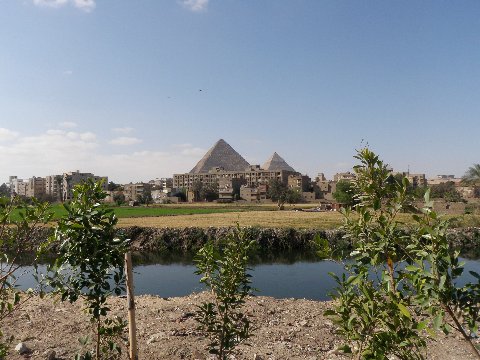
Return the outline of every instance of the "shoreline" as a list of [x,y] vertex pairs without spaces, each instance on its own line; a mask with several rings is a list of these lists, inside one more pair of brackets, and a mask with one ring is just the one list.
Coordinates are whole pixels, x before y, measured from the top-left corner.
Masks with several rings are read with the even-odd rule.
[[[332,306],[332,302],[297,299],[278,299],[262,296],[249,297],[245,305],[245,311],[251,319],[256,330],[253,337],[245,344],[239,345],[235,360],[272,359],[346,360],[350,357],[338,353],[335,349],[342,344],[342,340],[335,333],[335,326],[331,320],[323,315],[324,311]],[[163,298],[158,296],[144,295],[136,297],[137,338],[139,349],[139,359],[191,359],[206,360],[210,358],[206,350],[208,340],[196,329],[197,325],[193,317],[196,307],[210,295],[206,291],[182,297]],[[24,341],[32,351],[31,359],[44,359],[48,350],[55,350],[57,359],[71,359],[81,347],[77,338],[89,334],[90,324],[86,315],[82,310],[82,301],[72,304],[47,295],[45,298],[33,297],[12,316],[6,319],[4,326],[4,333],[15,337],[9,359],[21,360],[26,358],[17,354],[13,349],[18,342]],[[429,342],[427,359],[462,360],[473,359],[466,344],[457,333],[447,336],[439,334],[436,342]],[[126,299],[121,297],[110,297],[111,316],[127,317]],[[127,358],[125,349],[123,358]]]
[[[204,228],[198,227],[166,228],[132,226],[124,228],[118,228],[126,237],[131,239],[130,251],[135,252],[161,252],[175,254],[183,254],[194,253],[210,240],[216,243],[232,232],[233,227],[214,227]],[[242,227],[250,239],[257,241],[259,252],[310,251],[314,254],[317,248],[315,241],[316,237],[327,240],[331,250],[338,253],[351,250],[350,240],[344,238],[345,232],[340,228],[326,230],[320,229],[310,229],[259,227]],[[452,228],[448,230],[447,235],[452,248],[460,251],[462,256],[470,258],[480,258],[480,227],[467,227],[463,228]],[[33,234],[32,248],[27,250],[32,251],[53,232],[53,228],[40,228]],[[47,252],[55,253],[56,244],[51,244]]]

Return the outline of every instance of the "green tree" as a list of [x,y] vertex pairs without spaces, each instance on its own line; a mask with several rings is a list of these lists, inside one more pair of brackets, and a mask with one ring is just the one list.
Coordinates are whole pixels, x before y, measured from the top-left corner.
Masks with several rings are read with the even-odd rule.
[[0,197],[10,197],[10,191],[8,187],[4,182],[1,186],[0,184]]
[[[416,199],[423,199],[424,195],[428,188],[425,186],[415,186],[415,187],[411,184],[409,183],[407,187],[407,193],[411,196]],[[396,173],[398,174],[393,175],[393,180],[394,180],[399,184],[401,185],[403,181],[404,177],[401,173]]]
[[209,242],[199,250],[195,260],[197,268],[196,274],[202,275],[200,282],[204,283],[211,293],[211,300],[200,305],[195,317],[200,324],[199,328],[209,335],[211,341],[209,345],[209,352],[218,355],[219,359],[225,360],[237,345],[251,337],[251,331],[250,320],[242,310],[246,298],[252,291],[250,277],[247,266],[249,255],[255,245],[255,241],[247,239],[246,234],[237,226],[234,233],[229,236],[219,250],[212,242]]
[[124,194],[122,192],[118,192],[113,195],[113,201],[119,206],[120,206],[125,203],[126,198]]
[[218,199],[219,195],[218,187],[218,183],[215,183],[211,184],[204,184],[201,188],[199,192],[200,199],[209,202]]
[[2,322],[8,316],[19,309],[23,303],[32,296],[32,292],[19,292],[16,286],[17,278],[15,274],[21,266],[20,258],[27,253],[35,251],[35,263],[39,254],[36,250],[39,245],[38,241],[35,236],[41,226],[49,222],[53,215],[48,204],[39,202],[33,199],[31,204],[27,204],[18,197],[13,199],[2,197],[0,201],[0,311],[0,359],[5,359],[8,355],[10,343],[14,340],[14,335],[7,339],[4,338]]
[[267,193],[269,197],[270,197],[272,201],[277,202],[277,206],[279,210],[283,210],[285,202],[286,202],[287,198],[287,192],[288,188],[287,185],[282,182],[278,180],[271,180],[268,185],[268,189]]
[[346,206],[353,206],[354,204],[354,186],[352,182],[350,181],[345,180],[341,180],[337,182],[336,187],[336,191],[332,194],[334,198],[337,202],[345,205]]
[[301,202],[302,200],[302,194],[300,189],[288,189],[287,194],[287,203],[291,204],[295,204]]
[[272,201],[277,202],[277,206],[278,210],[283,210],[285,202],[290,204],[298,202],[301,198],[301,194],[297,191],[293,189],[290,189],[287,185],[282,182],[278,180],[271,180],[268,185],[268,190],[267,194],[271,199]]
[[186,191],[186,189],[184,188],[181,189],[176,191],[177,192],[172,193],[172,196],[177,197],[179,197],[180,201],[182,201],[183,202],[187,200]]
[[197,180],[192,185],[191,191],[192,190],[194,194],[194,201],[200,201],[201,197],[201,192],[204,185],[203,184],[201,181]]
[[[400,359],[423,359],[427,339],[435,335],[435,331],[441,330],[447,333],[453,329],[459,331],[471,347],[473,353],[480,358],[472,342],[472,336],[476,334],[479,317],[480,286],[478,282],[461,288],[456,287],[456,279],[464,272],[458,258],[459,254],[450,248],[447,236],[448,223],[431,210],[432,205],[428,190],[425,196],[425,205],[420,214],[411,215],[415,223],[407,234],[397,218],[399,213],[412,206],[407,189],[409,184],[405,177],[401,183],[389,179],[388,166],[367,148],[359,151],[356,157],[361,163],[355,167],[356,179],[354,186],[356,216],[352,216],[350,209],[344,210],[346,236],[353,244],[352,263],[346,266],[346,273],[341,276],[333,275],[338,284],[334,297],[337,301],[334,310],[325,312],[333,317],[347,342],[342,348],[345,352],[352,352],[357,359],[379,360],[395,356]],[[453,325],[448,324],[446,313],[453,319]],[[472,272],[473,276],[480,280],[480,275]]]
[[480,164],[474,164],[473,166],[468,169],[462,178],[462,180],[465,184],[469,185],[473,185],[480,186]]
[[[62,301],[67,300],[74,303],[80,297],[86,301],[86,309],[94,326],[95,340],[95,356],[97,360],[101,358],[101,353],[107,358],[110,352],[117,353],[121,351],[113,339],[122,332],[125,324],[121,319],[112,319],[107,317],[109,308],[106,303],[108,296],[114,294],[119,295],[124,290],[124,254],[128,248],[128,242],[123,236],[118,236],[115,227],[118,220],[112,210],[101,204],[107,195],[103,190],[101,182],[94,183],[91,179],[84,183],[76,186],[73,191],[73,199],[70,204],[63,204],[68,214],[61,218],[56,228],[53,240],[59,243],[59,253],[53,265],[49,266],[47,279],[48,284],[61,294]],[[82,357],[86,359],[91,357],[92,353],[88,352]]]
[[56,175],[54,180],[57,186],[57,201],[63,202],[63,176],[59,175]]
[[460,193],[456,190],[455,183],[451,181],[443,183],[430,186],[430,198],[440,198],[450,202],[458,202],[462,201],[462,197]]
[[107,185],[107,190],[110,191],[114,191],[119,190],[123,187],[121,185],[117,184],[112,181],[110,181]]
[[145,183],[143,193],[137,196],[137,200],[140,204],[144,204],[148,206],[148,205],[152,203],[153,201],[151,190],[151,186]]

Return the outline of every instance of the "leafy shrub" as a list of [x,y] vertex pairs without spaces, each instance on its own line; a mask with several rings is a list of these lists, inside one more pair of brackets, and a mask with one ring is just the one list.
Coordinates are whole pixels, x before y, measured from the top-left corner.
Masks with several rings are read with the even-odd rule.
[[195,318],[200,324],[199,328],[210,336],[209,352],[218,355],[219,359],[224,360],[234,349],[237,345],[251,337],[251,328],[249,318],[241,311],[246,298],[252,291],[250,277],[247,271],[248,254],[256,243],[248,239],[242,229],[238,228],[230,236],[226,238],[220,250],[210,241],[200,249],[195,260],[197,268],[196,274],[202,275],[200,282],[204,283],[211,293],[212,300],[204,303],[199,307]]
[[[20,198],[9,199],[1,197],[0,200],[0,325],[2,320],[20,308],[23,303],[30,298],[33,292],[21,293],[16,288],[17,275],[16,273],[22,265],[21,261],[21,256],[35,249],[39,244],[36,240],[36,236],[38,229],[52,219],[49,204],[40,202],[32,198],[29,205]],[[8,354],[10,345],[14,338],[13,334],[7,339],[2,338],[4,335],[1,326],[0,329],[0,359],[6,358]],[[33,257],[33,263],[37,260],[38,253],[36,251]]]
[[[109,358],[121,352],[114,339],[121,334],[126,324],[121,318],[106,318],[109,311],[106,298],[114,294],[118,295],[125,290],[124,255],[128,247],[128,241],[116,233],[115,227],[117,220],[112,210],[100,204],[107,194],[102,190],[101,184],[89,181],[74,188],[73,193],[73,199],[70,204],[64,204],[68,214],[60,220],[55,230],[54,240],[60,243],[58,257],[53,266],[49,266],[47,278],[48,284],[61,294],[62,301],[67,300],[74,303],[80,297],[86,301],[87,310],[94,328],[95,342],[95,356],[97,360],[102,357]],[[94,356],[88,351],[84,354],[77,357],[80,359],[89,359]]]
[[[424,359],[424,348],[429,337],[434,337],[436,329],[447,333],[454,328],[468,341],[475,356],[480,357],[472,342],[472,337],[476,334],[479,317],[480,283],[467,284],[463,289],[455,287],[455,281],[464,271],[458,258],[459,252],[452,249],[447,238],[448,223],[431,210],[433,204],[430,200],[428,190],[425,196],[425,206],[421,211],[421,215],[413,214],[414,224],[408,232],[404,231],[397,220],[397,215],[406,208],[411,206],[411,199],[408,193],[408,181],[405,177],[402,182],[389,182],[390,174],[387,165],[366,147],[358,152],[357,158],[361,163],[354,168],[357,176],[354,184],[358,203],[355,207],[356,217],[348,209],[344,210],[346,237],[351,240],[354,248],[352,264],[346,267],[347,274],[340,276],[333,275],[338,284],[335,297],[338,301],[335,309],[326,313],[333,317],[347,342],[342,349],[355,355],[357,359],[385,359],[393,355],[401,359]],[[453,319],[454,325],[447,324],[446,313]],[[470,272],[473,276],[480,280],[480,275]]]

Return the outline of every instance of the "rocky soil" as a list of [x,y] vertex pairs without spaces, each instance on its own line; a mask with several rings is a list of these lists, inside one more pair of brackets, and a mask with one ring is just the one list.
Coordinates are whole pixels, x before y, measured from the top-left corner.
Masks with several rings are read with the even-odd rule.
[[[275,299],[267,297],[251,297],[245,307],[256,328],[254,337],[249,340],[248,344],[241,345],[232,359],[273,359],[343,360],[349,358],[339,354],[335,350],[341,343],[341,339],[335,335],[334,324],[322,314],[332,303],[294,299]],[[197,330],[193,314],[198,304],[208,298],[206,292],[179,298],[162,298],[154,296],[141,296],[136,299],[139,359],[210,359],[206,351],[207,339]],[[13,349],[7,359],[71,359],[81,348],[78,338],[89,333],[91,326],[80,302],[72,305],[66,302],[60,302],[58,298],[47,297],[43,299],[34,298],[27,302],[13,317],[6,319],[4,326],[5,334],[15,336],[13,347],[22,341],[31,351],[21,356]],[[459,360],[474,359],[467,346],[459,336],[455,334],[447,337],[439,335],[435,342],[429,343],[427,359]],[[110,298],[112,313],[126,318],[126,298]]]

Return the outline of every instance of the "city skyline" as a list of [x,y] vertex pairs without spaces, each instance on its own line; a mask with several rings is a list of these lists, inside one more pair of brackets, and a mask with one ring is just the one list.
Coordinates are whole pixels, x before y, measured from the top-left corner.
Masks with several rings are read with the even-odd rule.
[[460,5],[409,1],[400,3],[370,2],[305,1],[293,2],[285,0],[258,2],[199,0],[145,1],[140,4],[122,0],[111,2],[67,0],[0,1],[0,162],[0,182],[7,182],[9,174],[24,178],[49,175],[78,170],[107,176],[115,182],[124,183],[167,177],[190,170],[218,138],[223,138],[251,164],[262,164],[276,151],[296,170],[313,178],[320,171],[330,178],[337,172],[350,171],[354,163],[355,150],[367,144],[396,170],[429,175],[450,174],[461,177],[471,164],[480,162],[476,137],[480,129],[480,69],[477,65],[480,60],[480,3],[468,0]]

